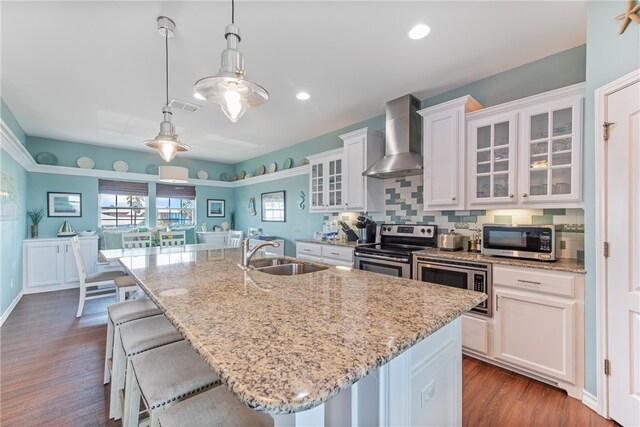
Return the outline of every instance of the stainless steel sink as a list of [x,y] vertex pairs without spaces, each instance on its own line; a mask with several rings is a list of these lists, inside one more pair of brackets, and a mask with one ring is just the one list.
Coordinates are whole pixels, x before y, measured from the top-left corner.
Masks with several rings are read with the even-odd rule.
[[249,264],[249,265],[255,269],[258,269],[266,267],[282,265],[283,264],[291,264],[292,262],[291,260],[280,258],[263,258],[261,259],[252,259]]
[[288,263],[286,264],[274,265],[258,268],[255,270],[265,273],[275,275],[286,275],[288,276],[305,274],[320,271],[328,269],[328,267],[319,266],[307,264],[299,263]]

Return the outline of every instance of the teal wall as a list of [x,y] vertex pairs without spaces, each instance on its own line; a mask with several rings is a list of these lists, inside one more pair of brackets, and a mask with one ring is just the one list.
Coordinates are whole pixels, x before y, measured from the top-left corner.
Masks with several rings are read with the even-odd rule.
[[[22,240],[27,237],[26,199],[27,195],[27,171],[2,149],[0,149],[0,172],[15,181],[19,187],[17,201],[19,205],[19,210],[17,218],[0,221],[0,313],[3,315],[22,289]],[[0,99],[0,115],[23,145],[25,141],[25,134],[21,127],[4,101]]]
[[[77,231],[88,229],[94,230],[98,229],[98,178],[41,173],[29,173],[27,184],[29,190],[26,202],[27,209],[43,207],[47,209],[47,192],[77,192],[82,194],[82,217],[66,218],[50,218],[46,216],[41,223],[39,229],[40,237],[55,237],[60,226],[65,220],[69,221]],[[225,220],[229,221],[229,214],[235,203],[233,189],[229,188],[202,186],[196,186],[196,224],[198,228],[203,222],[207,223],[209,231],[214,225],[218,225]],[[227,205],[225,218],[206,218],[206,202],[207,198],[225,199]],[[152,226],[156,225],[155,183],[149,183],[148,223]]]
[[[303,210],[298,209],[297,197],[300,191],[308,192],[308,176],[304,175],[249,186],[239,187],[234,190],[237,210],[236,228],[246,233],[249,227],[262,228],[264,234],[275,235],[285,239],[285,254],[295,256],[295,239],[302,238],[310,238],[315,231],[321,230],[322,214],[309,214],[308,199]],[[286,222],[261,222],[261,193],[276,191],[285,190]],[[250,196],[255,198],[256,216],[251,216],[248,212],[248,204]]]
[[[166,164],[158,154],[151,149],[147,152],[130,150],[57,140],[28,136],[26,140],[26,147],[34,158],[41,152],[50,152],[57,156],[59,166],[77,167],[76,160],[82,156],[91,157],[96,163],[96,169],[113,170],[113,163],[118,160],[125,160],[129,166],[129,172],[140,173],[146,173],[147,165],[153,164],[160,166]],[[189,178],[197,178],[196,173],[201,169],[206,171],[211,179],[218,179],[221,173],[233,174],[233,166],[229,164],[219,163],[202,160],[191,159],[178,155],[169,165],[187,167],[189,171]]]
[[26,145],[26,135],[24,131],[15,118],[12,112],[6,104],[3,99],[0,98],[0,115],[4,121],[9,127],[18,139],[23,145]]
[[470,94],[485,107],[489,107],[567,86],[585,81],[586,46],[582,45],[506,71],[423,100],[422,107],[424,108]]
[[624,34],[619,35],[620,21],[615,21],[614,17],[626,10],[626,1],[588,1],[587,6],[587,41],[585,123],[584,139],[585,147],[584,167],[585,211],[585,260],[587,272],[585,294],[585,337],[586,357],[585,361],[586,377],[586,389],[595,396],[597,392],[597,376],[598,364],[596,358],[596,314],[595,310],[596,298],[595,291],[596,279],[595,258],[595,232],[596,228],[595,217],[595,127],[594,90],[640,67],[640,26],[632,22]]

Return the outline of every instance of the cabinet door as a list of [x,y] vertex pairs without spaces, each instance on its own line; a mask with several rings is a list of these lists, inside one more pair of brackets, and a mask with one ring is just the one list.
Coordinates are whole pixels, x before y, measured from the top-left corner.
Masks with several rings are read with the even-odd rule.
[[578,96],[545,103],[524,110],[521,114],[521,151],[520,176],[521,202],[525,204],[545,202],[579,201],[581,197],[581,152],[582,138],[581,134],[582,98]]
[[344,181],[345,188],[344,199],[344,205],[346,210],[365,210],[365,186],[364,188],[365,179],[361,173],[367,169],[365,162],[365,150],[366,136],[362,135],[344,141],[344,162],[345,166]]
[[343,159],[342,154],[338,156],[332,156],[326,159],[326,188],[325,197],[327,209],[331,211],[342,210],[344,207],[344,200],[343,196],[344,192],[343,177]]
[[574,384],[576,378],[574,356],[576,335],[575,330],[575,303],[552,297],[548,297],[531,293],[517,293],[494,288],[496,306],[495,317],[494,356],[498,359],[555,378]]
[[459,191],[459,184],[461,179],[460,160],[460,147],[464,141],[459,131],[460,108],[433,114],[424,118],[424,204],[425,210],[431,210],[443,208],[458,209],[464,209],[464,202]]
[[[63,256],[64,268],[64,284],[79,282],[78,270],[72,248],[70,243],[66,242],[61,244],[61,252]],[[96,257],[93,250],[96,243],[92,240],[88,241],[80,240],[80,251],[84,261],[85,269],[87,274],[95,273]]]
[[506,113],[498,115],[469,121],[468,128],[469,143],[468,148],[468,190],[469,204],[473,205],[486,204],[516,204],[516,150],[517,146],[516,135],[517,113]]
[[310,188],[309,192],[310,196],[310,211],[324,211],[326,203],[324,198],[325,190],[325,165],[323,161],[318,161],[320,162],[311,163],[310,182]]
[[63,279],[63,270],[64,266],[61,260],[61,242],[39,242],[25,245],[26,281],[26,287],[29,288],[59,285]]

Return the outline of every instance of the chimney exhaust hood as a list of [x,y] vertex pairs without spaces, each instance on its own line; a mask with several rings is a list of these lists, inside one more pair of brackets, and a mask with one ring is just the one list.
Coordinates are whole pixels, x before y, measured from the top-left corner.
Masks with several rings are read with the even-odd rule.
[[423,159],[421,152],[422,129],[420,116],[417,112],[420,107],[420,101],[412,95],[406,95],[386,103],[386,112],[385,156],[364,172],[363,176],[385,179],[386,178],[401,177],[415,175],[423,174]]

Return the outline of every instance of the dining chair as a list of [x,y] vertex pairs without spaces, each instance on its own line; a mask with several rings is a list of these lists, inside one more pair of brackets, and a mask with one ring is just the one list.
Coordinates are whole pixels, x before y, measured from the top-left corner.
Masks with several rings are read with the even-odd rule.
[[87,274],[83,257],[81,253],[79,240],[77,236],[73,236],[70,240],[70,244],[74,255],[78,272],[79,282],[79,302],[76,317],[81,317],[84,307],[85,301],[88,300],[109,297],[115,294],[117,300],[118,296],[117,289],[115,282],[115,278],[124,276],[124,271],[110,271],[91,274]]
[[121,234],[122,244],[122,249],[137,248],[142,248],[151,247],[152,241],[152,232],[127,232]]
[[243,239],[243,231],[230,230],[229,233],[227,240],[227,246],[230,247],[240,247]]
[[242,403],[223,385],[189,398],[169,408],[159,416],[160,426],[165,427],[198,426],[219,427],[243,427],[247,426],[258,427],[271,427],[275,424],[273,418],[266,413],[253,410]]
[[176,231],[164,232],[160,231],[159,234],[160,247],[171,246],[184,246],[186,241],[186,235],[185,231]]

